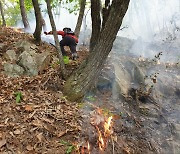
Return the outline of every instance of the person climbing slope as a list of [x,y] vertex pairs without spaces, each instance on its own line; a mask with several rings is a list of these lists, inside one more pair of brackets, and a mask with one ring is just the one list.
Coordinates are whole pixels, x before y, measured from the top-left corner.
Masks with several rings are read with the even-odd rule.
[[[57,31],[57,34],[62,36],[62,40],[60,41],[60,45],[62,53],[63,56],[67,56],[66,52],[64,48],[64,46],[69,46],[72,56],[72,59],[75,60],[78,58],[77,51],[76,52],[76,47],[78,42],[78,38],[76,37],[74,33],[71,29],[71,28],[66,27],[62,29],[64,30],[63,31],[59,30],[61,31]],[[49,32],[44,32],[44,34],[49,35],[53,34],[53,32],[51,31]]]

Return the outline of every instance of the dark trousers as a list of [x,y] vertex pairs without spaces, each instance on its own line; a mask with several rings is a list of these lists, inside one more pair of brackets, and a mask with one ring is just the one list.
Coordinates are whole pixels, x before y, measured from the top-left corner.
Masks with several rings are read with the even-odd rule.
[[69,46],[70,49],[72,54],[75,53],[76,53],[76,45],[77,45],[75,41],[72,37],[68,36],[66,36],[60,41],[60,45],[63,57],[64,56],[66,56],[66,52],[64,48],[64,46]]

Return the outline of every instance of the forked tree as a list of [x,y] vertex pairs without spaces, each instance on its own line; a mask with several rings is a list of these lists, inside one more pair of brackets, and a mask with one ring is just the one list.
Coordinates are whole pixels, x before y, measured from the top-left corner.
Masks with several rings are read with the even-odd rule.
[[105,1],[105,5],[103,9],[103,17],[101,20],[101,13],[100,0],[91,0],[91,5],[92,27],[93,33],[92,31],[90,54],[87,58],[80,66],[67,80],[64,86],[64,87],[63,91],[69,100],[73,101],[77,101],[83,98],[83,97],[94,84],[96,80],[97,80],[105,62],[112,48],[113,44],[114,41],[122,23],[122,21],[128,8],[130,0],[111,0],[113,1],[107,0]]

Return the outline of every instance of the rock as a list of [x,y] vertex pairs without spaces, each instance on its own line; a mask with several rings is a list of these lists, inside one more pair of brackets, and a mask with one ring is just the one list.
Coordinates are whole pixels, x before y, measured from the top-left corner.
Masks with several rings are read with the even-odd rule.
[[[116,83],[114,84],[114,88],[116,88],[112,90],[115,92],[120,93],[124,95],[127,95],[130,88],[131,80],[130,74],[127,71],[120,62],[114,62],[115,78]],[[118,85],[115,84],[117,83]]]
[[41,73],[49,64],[51,59],[50,52],[36,53],[37,49],[37,46],[29,42],[24,40],[21,40],[15,44],[16,49],[17,48],[21,48],[21,51],[19,55],[13,50],[8,50],[4,55],[4,56],[7,60],[14,61],[15,61],[16,64],[12,64],[8,63],[4,64],[4,68],[5,74],[12,77],[13,76],[27,75],[31,76],[38,75],[39,71]]
[[25,40],[21,40],[15,44],[15,47],[19,48],[23,48],[23,51],[36,51],[38,48],[36,45]]
[[3,48],[4,44],[2,43],[0,43],[0,50]]
[[51,58],[50,53],[46,52],[40,54],[36,53],[33,51],[24,51],[19,57],[19,65],[23,67],[24,69],[25,67],[26,74],[31,76],[38,75],[38,73],[43,71],[50,63]]
[[105,77],[101,76],[99,78],[99,82],[97,84],[97,88],[99,91],[104,90],[110,90],[112,87],[112,81],[109,79]]
[[144,115],[156,118],[159,116],[158,109],[154,104],[142,104],[138,107],[140,108],[140,112]]
[[142,69],[142,68],[139,67],[136,61],[132,60],[128,60],[130,61],[125,62],[125,67],[131,76],[131,82],[132,82],[138,85],[142,84],[144,85],[145,83],[145,79],[144,81],[145,74]]
[[17,60],[17,56],[15,51],[13,50],[7,50],[5,54],[4,52],[4,55],[5,59],[12,61],[16,61]]
[[9,76],[12,77],[16,77],[20,76],[24,74],[24,69],[18,65],[16,64],[5,63],[3,66],[4,66],[4,73]]
[[129,53],[129,52],[132,47],[134,43],[134,40],[129,39],[124,37],[119,37],[117,36],[113,44],[113,46],[112,50],[116,52],[117,53],[122,53],[126,54]]
[[36,56],[36,60],[38,71],[39,72],[41,73],[43,70],[47,68],[50,63],[51,59],[50,53],[48,52],[43,52],[45,53],[37,54]]
[[36,53],[31,52],[27,51],[25,51],[19,56],[18,60],[19,58],[19,65],[23,67],[25,70],[27,75],[33,76],[34,75],[38,75],[38,67],[36,61]]

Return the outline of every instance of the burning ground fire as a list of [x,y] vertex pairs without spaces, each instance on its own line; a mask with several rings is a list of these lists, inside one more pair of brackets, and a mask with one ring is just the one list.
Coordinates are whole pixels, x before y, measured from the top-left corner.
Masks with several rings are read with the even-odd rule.
[[[92,116],[90,123],[94,126],[97,132],[97,140],[96,144],[97,144],[99,149],[99,153],[103,153],[105,150],[108,144],[109,139],[112,137],[113,131],[113,127],[112,129],[113,124],[112,119],[113,121],[113,116],[105,117],[103,114],[101,109],[97,109]],[[77,148],[79,152],[79,154],[91,154],[92,144],[91,146],[89,142],[86,142],[86,145],[84,146],[79,147],[79,145]]]

